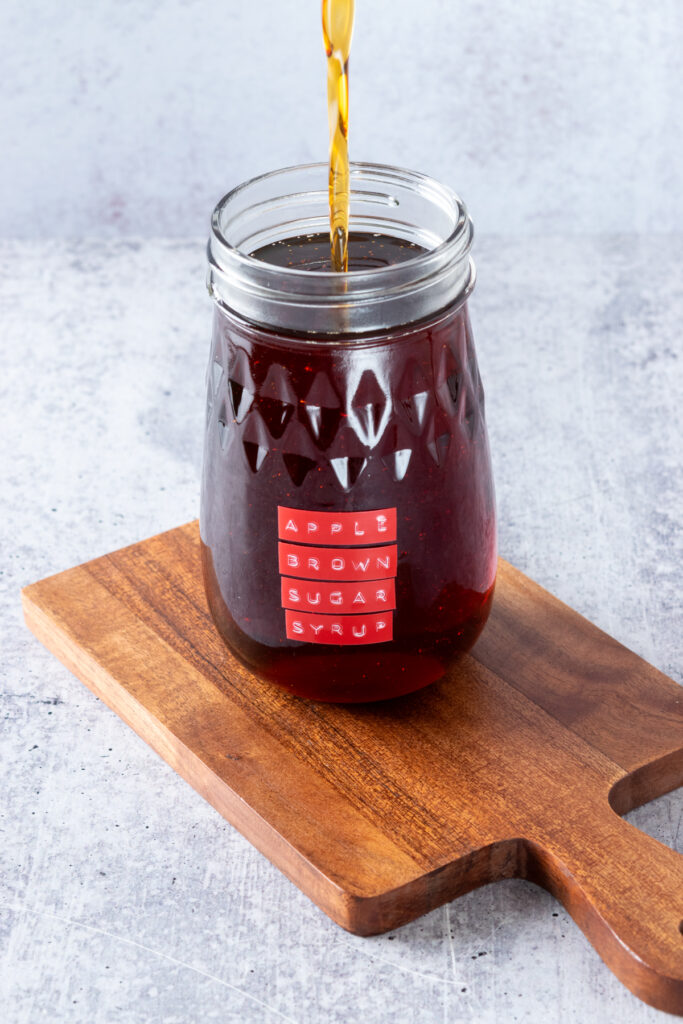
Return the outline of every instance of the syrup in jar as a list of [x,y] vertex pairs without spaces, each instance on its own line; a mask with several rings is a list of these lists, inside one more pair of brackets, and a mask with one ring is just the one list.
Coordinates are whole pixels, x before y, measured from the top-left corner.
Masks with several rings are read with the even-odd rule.
[[[455,194],[420,174],[370,165],[351,165],[351,218],[346,273],[334,272],[321,164],[266,175],[228,195],[215,210],[210,248],[209,286],[216,302],[208,381],[208,400],[200,529],[204,577],[210,609],[222,638],[249,667],[294,694],[326,701],[355,702],[383,699],[416,690],[441,677],[474,643],[489,615],[496,574],[495,512],[483,396],[466,303],[473,281],[470,220]],[[318,230],[291,232],[292,222]]]

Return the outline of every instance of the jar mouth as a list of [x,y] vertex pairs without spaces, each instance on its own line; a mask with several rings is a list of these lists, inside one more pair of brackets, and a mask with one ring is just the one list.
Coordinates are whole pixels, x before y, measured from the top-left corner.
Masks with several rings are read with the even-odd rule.
[[474,266],[469,256],[473,233],[472,223],[462,200],[449,188],[419,172],[373,163],[350,163],[350,232],[381,234],[413,243],[426,250],[392,265],[344,272],[276,266],[250,254],[266,245],[299,235],[325,234],[329,231],[328,164],[316,163],[280,169],[251,179],[225,194],[213,211],[208,249],[208,288],[216,302],[241,316],[265,326],[305,334],[353,334],[398,326],[425,318],[455,302],[464,301],[474,285]]

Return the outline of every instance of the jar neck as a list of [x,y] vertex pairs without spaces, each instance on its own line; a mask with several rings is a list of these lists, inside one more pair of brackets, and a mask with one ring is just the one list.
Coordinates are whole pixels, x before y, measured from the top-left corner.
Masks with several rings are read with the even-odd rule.
[[275,266],[251,255],[269,244],[301,235],[326,234],[329,223],[327,164],[313,164],[271,172],[237,187],[219,202],[213,213],[208,251],[208,288],[215,302],[246,320],[275,330],[314,335],[359,335],[391,329],[425,319],[466,299],[474,286],[474,265],[470,256],[473,228],[463,202],[449,189],[429,177],[414,172],[373,164],[351,164],[350,232],[377,233],[413,243],[425,250],[408,260],[388,266],[343,273]]

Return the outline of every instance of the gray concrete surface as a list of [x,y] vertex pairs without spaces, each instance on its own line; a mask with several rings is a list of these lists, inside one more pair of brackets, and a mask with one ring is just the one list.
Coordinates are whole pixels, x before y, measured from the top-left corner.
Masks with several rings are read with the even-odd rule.
[[[210,1021],[399,1024],[532,1022],[536,1024],[642,1024],[666,1019],[631,996],[605,967],[563,909],[541,890],[517,880],[479,890],[386,937],[354,938],[332,924],[34,640],[21,623],[19,586],[191,518],[196,514],[203,410],[203,382],[210,318],[201,241],[0,243],[1,444],[0,595],[2,622],[0,749],[0,1015],[5,1024],[192,1024]],[[683,238],[622,236],[605,239],[488,240],[477,246],[479,281],[472,312],[487,400],[498,497],[501,551],[516,565],[669,674],[681,680],[681,329],[683,318]],[[632,821],[661,840],[683,851],[683,789],[631,814]]]
[[[358,3],[351,61],[351,153],[355,159],[394,163],[430,173],[463,192],[480,230],[514,234],[683,230],[683,4],[678,0],[456,0],[374,0]],[[327,146],[324,63],[319,0],[261,0],[253,2],[198,0],[80,0],[5,0],[0,5],[3,79],[0,102],[0,237],[160,235],[203,235],[208,211],[223,192],[250,176],[289,164],[325,159]]]

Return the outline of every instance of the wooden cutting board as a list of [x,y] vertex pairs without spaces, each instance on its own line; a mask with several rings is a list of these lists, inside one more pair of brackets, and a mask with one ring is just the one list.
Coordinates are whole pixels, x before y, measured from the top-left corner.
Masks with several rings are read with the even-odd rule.
[[389,931],[476,887],[502,878],[523,877],[542,885],[559,898],[611,969],[636,995],[657,1008],[683,1015],[683,857],[625,822],[619,814],[683,784],[683,689],[502,560],[492,618],[472,654],[446,679],[417,694],[376,705],[324,705],[293,698],[253,676],[229,654],[214,629],[200,579],[198,526],[194,522],[38,582],[22,591],[26,621],[38,638],[202,795],[340,926],[360,935]]

